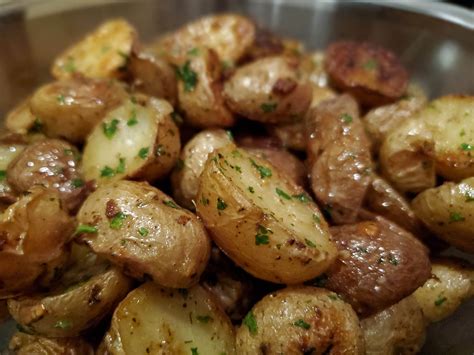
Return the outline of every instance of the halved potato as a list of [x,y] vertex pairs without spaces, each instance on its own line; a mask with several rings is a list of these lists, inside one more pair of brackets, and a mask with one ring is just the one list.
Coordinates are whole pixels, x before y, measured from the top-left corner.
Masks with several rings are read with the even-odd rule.
[[80,73],[88,77],[99,78],[107,78],[120,76],[120,71],[127,63],[132,47],[137,35],[135,29],[126,21],[122,19],[113,19],[102,24],[77,43],[64,51],[60,56],[56,58],[51,69],[52,76],[58,79],[64,79],[72,77],[76,73]]
[[310,287],[296,287],[285,289],[269,294],[256,304],[243,320],[242,324],[237,331],[237,353],[243,355],[266,354],[349,354],[360,355],[365,354],[363,336],[357,316],[350,306],[339,298],[337,294],[320,288]]
[[138,95],[108,113],[94,129],[88,138],[83,152],[83,172],[86,180],[96,180],[98,184],[102,184],[126,178],[130,178],[151,181],[163,177],[171,171],[179,154],[180,146],[179,132],[170,115],[173,111],[171,105],[164,100]]
[[215,151],[208,160],[201,176],[201,181],[197,198],[197,211],[218,246],[235,262],[249,273],[261,279],[279,283],[296,284],[315,277],[327,269],[336,256],[336,250],[330,239],[327,225],[317,207],[305,192],[266,161],[232,145],[228,145]]
[[191,139],[184,147],[181,153],[179,166],[176,166],[171,178],[173,189],[173,195],[179,204],[189,209],[195,209],[196,196],[198,192],[200,177],[208,157],[214,150],[226,145],[234,143],[228,132],[221,129],[208,129],[200,132]]
[[13,351],[15,355],[30,355],[34,354],[41,355],[93,355],[94,351],[91,345],[81,338],[48,338],[40,336],[32,335],[22,332],[16,332],[9,341],[9,350]]
[[126,181],[120,181],[101,186],[87,198],[79,212],[77,218],[80,225],[87,226],[79,238],[98,254],[107,258],[113,263],[122,267],[125,273],[137,278],[149,277],[159,284],[169,287],[187,287],[197,282],[207,263],[210,252],[210,241],[200,220],[192,213],[179,207],[172,199],[159,190],[145,183]]
[[361,325],[364,335],[366,347],[366,355],[413,355],[419,353],[425,341],[427,324],[424,318],[423,313],[414,296],[410,295],[390,307],[362,320]]
[[416,214],[433,233],[450,244],[469,253],[474,253],[474,177],[463,180],[459,183],[447,182],[438,187],[426,190],[419,194],[412,202],[412,206]]
[[8,130],[15,133],[22,134],[27,134],[30,129],[34,126],[35,120],[37,119],[31,112],[29,103],[30,97],[21,102],[15,107],[7,113],[5,120],[5,125]]
[[110,80],[85,78],[81,76],[75,76],[69,79],[53,82],[40,87],[33,95],[30,101],[31,112],[40,121],[42,130],[47,136],[56,138],[60,137],[75,143],[82,143],[94,127],[106,114],[110,110],[116,107],[126,100],[127,94],[123,87],[118,83]]
[[233,327],[228,318],[215,302],[211,294],[202,287],[197,285],[189,289],[166,289],[152,283],[146,283],[130,293],[120,304],[115,311],[110,328],[105,336],[98,353],[115,355],[136,354],[188,354],[219,355],[224,354],[235,355],[235,339]]
[[431,278],[426,281],[424,285],[416,290],[414,295],[422,309],[425,317],[429,322],[434,322],[439,321],[451,315],[460,305],[464,301],[474,296],[474,266],[460,259],[450,258],[433,259],[432,266],[432,273]]
[[287,123],[296,121],[304,116],[310,104],[312,91],[311,85],[301,81],[298,74],[299,59],[292,57],[276,56],[260,59],[238,68],[229,80],[225,83],[223,92],[226,103],[232,111],[247,118],[265,123]]
[[52,337],[66,337],[77,336],[83,331],[95,325],[112,311],[130,289],[132,285],[131,280],[123,275],[118,269],[110,266],[109,262],[88,251],[81,250],[81,247],[74,246],[70,266],[62,276],[53,286],[50,290],[45,292],[9,299],[8,304],[9,311],[13,318],[26,330],[31,333]]

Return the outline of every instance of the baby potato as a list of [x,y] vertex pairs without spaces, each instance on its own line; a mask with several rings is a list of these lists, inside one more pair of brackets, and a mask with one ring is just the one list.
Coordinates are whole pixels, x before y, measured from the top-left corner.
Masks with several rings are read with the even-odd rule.
[[93,355],[94,351],[91,345],[81,338],[48,338],[36,335],[32,335],[22,332],[16,332],[9,341],[9,350],[14,352],[17,355],[29,355],[33,354],[42,355]]
[[305,114],[310,104],[312,91],[310,84],[300,82],[298,75],[299,59],[292,57],[276,56],[260,59],[238,68],[232,76],[224,85],[223,95],[229,108],[234,112],[247,118],[265,123],[287,123],[296,121]]
[[400,98],[405,94],[408,83],[408,73],[394,53],[385,48],[375,44],[366,42],[338,41],[331,44],[326,50],[325,63],[325,68],[329,75],[331,82],[339,89],[351,93],[359,101],[363,104],[369,106],[373,106],[390,103]]
[[29,194],[23,196],[0,215],[0,299],[19,294],[30,289],[35,282],[40,282],[41,277],[45,282],[54,271],[60,268],[65,259],[65,252],[64,245],[69,239],[73,229],[73,220],[62,208],[59,197],[56,191],[50,190],[38,186],[33,188]]
[[217,355],[223,354],[232,355],[236,354],[234,330],[228,318],[215,302],[212,296],[202,287],[197,285],[189,289],[166,289],[152,283],[145,283],[130,293],[115,310],[110,328],[106,334],[100,347],[99,353],[115,355],[124,354],[194,354]]
[[78,73],[82,74],[87,77],[98,78],[112,78],[121,76],[120,71],[127,63],[133,44],[136,40],[137,35],[135,30],[128,22],[123,19],[114,19],[103,23],[92,32],[88,34],[80,41],[66,50],[56,58],[51,69],[52,76],[58,79],[66,79],[71,77]]
[[13,318],[29,333],[52,337],[68,337],[77,336],[83,331],[95,325],[109,313],[127,293],[132,285],[131,280],[121,274],[117,268],[110,267],[110,264],[93,253],[80,250],[73,252],[71,265],[58,282],[47,292],[32,294],[7,300],[9,311]]
[[359,111],[356,101],[348,95],[343,95],[334,99],[325,101],[309,112],[306,118],[306,125],[308,141],[307,148],[310,181],[313,192],[320,203],[324,205],[335,224],[342,224],[355,222],[371,180],[372,163],[370,149],[370,143],[366,135],[361,121],[359,117]]
[[266,161],[232,145],[226,145],[211,154],[204,168],[197,197],[197,211],[217,245],[238,265],[254,276],[272,282],[290,284],[300,283],[317,276],[327,269],[336,256],[336,250],[330,239],[327,225],[316,205],[302,189]]
[[184,147],[180,154],[179,166],[176,167],[171,176],[171,181],[173,188],[173,196],[179,204],[189,209],[194,209],[196,197],[198,191],[201,173],[204,169],[204,166],[210,153],[217,149],[233,142],[231,136],[225,131],[221,129],[209,129],[200,132],[193,137]]
[[361,354],[365,354],[363,336],[357,316],[350,306],[339,298],[337,294],[320,288],[308,287],[296,287],[285,289],[269,294],[256,304],[243,320],[242,324],[237,331],[236,345],[238,354],[276,354]]
[[283,146],[290,149],[298,151],[306,151],[306,140],[305,121],[302,119],[295,122],[285,124],[275,125],[270,125],[266,127],[268,131],[271,136],[275,137],[281,141]]
[[366,355],[410,355],[419,353],[425,341],[426,331],[426,322],[423,316],[423,313],[415,298],[411,295],[392,306],[364,319],[360,322],[364,335],[366,350]]
[[235,122],[234,116],[225,105],[222,95],[221,72],[221,65],[217,56],[213,50],[203,47],[196,47],[188,55],[186,61],[178,66],[176,70],[178,81],[178,96],[179,106],[185,115],[185,119],[190,125],[201,128],[220,127],[227,127],[232,126]]
[[448,182],[438,187],[426,190],[419,194],[412,202],[412,206],[416,214],[433,233],[440,238],[452,245],[460,249],[469,253],[474,253],[474,181],[474,177],[463,180],[459,183]]
[[32,144],[27,147],[8,165],[7,176],[7,180],[10,186],[15,190],[20,193],[26,192],[35,185],[41,185],[51,189],[57,190],[62,202],[67,210],[73,211],[81,204],[87,193],[88,188],[82,179],[79,169],[79,160],[80,156],[78,151],[75,147],[64,141],[55,139],[46,139]]
[[55,138],[63,138],[74,143],[82,143],[95,126],[106,114],[110,110],[116,107],[127,99],[127,95],[123,87],[115,81],[100,79],[91,79],[78,76],[69,79],[53,82],[40,87],[33,95],[30,101],[31,113],[40,120],[41,129],[47,136]]
[[390,104],[381,106],[373,109],[368,112],[363,119],[363,123],[373,144],[374,151],[378,151],[384,139],[389,133],[403,122],[414,115],[426,105],[427,99],[426,95],[422,88],[415,84],[409,84],[406,94],[402,98],[395,102]]
[[283,39],[279,36],[273,32],[261,26],[256,25],[255,36],[254,40],[246,55],[244,59],[249,62],[262,58],[282,54],[284,51],[284,46]]
[[164,100],[137,95],[108,113],[99,124],[95,126],[88,138],[84,148],[83,159],[83,172],[86,180],[96,180],[99,185],[126,178],[151,181],[165,176],[171,171],[178,157],[180,149],[180,140],[178,130],[170,115],[173,111],[171,105]]
[[414,295],[422,309],[425,318],[430,322],[437,322],[451,315],[460,305],[463,301],[468,299],[474,295],[474,267],[463,260],[454,258],[443,258],[433,260],[432,265],[432,276],[426,281],[424,285],[415,291]]
[[101,186],[87,198],[77,216],[79,224],[85,226],[79,239],[89,246],[94,252],[107,258],[114,264],[121,266],[126,274],[138,278],[149,277],[158,283],[167,287],[187,287],[197,282],[208,261],[210,252],[210,241],[202,224],[194,214],[180,207],[169,197],[159,190],[145,183],[126,181],[120,181]]
[[28,132],[34,125],[36,118],[31,112],[30,108],[29,97],[21,102],[15,107],[12,110],[8,112],[5,118],[5,127],[10,131],[14,133],[23,134],[27,134]]
[[7,134],[0,138],[0,211],[2,211],[8,207],[8,206],[17,201],[17,195],[8,182],[6,178],[8,174],[6,174],[8,166],[25,148],[27,143],[20,134],[12,133],[11,134]]
[[340,226],[331,228],[331,234],[339,250],[339,257],[327,272],[327,280],[325,287],[340,294],[354,309],[358,313],[366,316],[384,309],[399,301],[413,292],[429,278],[431,269],[430,263],[425,246],[409,233],[392,223],[378,217],[373,221],[361,222],[356,224]]
[[323,51],[315,51],[315,52],[304,55],[301,65],[301,75],[313,85],[313,88],[317,87],[322,88],[328,88],[328,75],[324,67],[325,55]]

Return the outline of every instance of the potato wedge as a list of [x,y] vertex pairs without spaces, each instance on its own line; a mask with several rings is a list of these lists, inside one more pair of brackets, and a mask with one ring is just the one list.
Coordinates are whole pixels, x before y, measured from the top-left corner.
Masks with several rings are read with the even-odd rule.
[[238,68],[230,79],[225,83],[223,92],[226,103],[232,111],[247,118],[265,123],[287,123],[296,121],[302,118],[310,105],[312,92],[310,84],[300,82],[298,75],[299,59],[281,56],[276,56],[257,60],[251,63]]
[[197,198],[197,211],[218,246],[238,265],[251,274],[259,278],[277,283],[296,284],[315,277],[327,269],[336,256],[335,248],[330,239],[327,225],[317,207],[304,191],[267,162],[232,145],[228,145],[215,151],[208,160],[201,176],[201,181]]
[[394,224],[379,217],[374,221],[335,227],[331,228],[331,234],[339,250],[339,257],[327,272],[327,280],[325,287],[340,294],[347,302],[351,304],[356,312],[365,316],[382,310],[399,301],[413,292],[429,278],[431,269],[430,263],[425,246],[409,233]]
[[233,142],[231,136],[225,131],[221,129],[208,129],[200,132],[193,137],[184,147],[181,153],[179,162],[172,174],[171,179],[173,190],[173,196],[179,204],[189,209],[194,209],[199,186],[200,178],[202,172],[205,164],[210,153],[217,149]]
[[170,104],[164,100],[137,95],[134,99],[128,100],[116,109],[109,112],[100,124],[96,125],[86,142],[83,155],[83,172],[86,180],[96,180],[99,185],[126,178],[151,181],[163,177],[171,171],[179,154],[180,146],[179,132],[170,115],[174,111]]
[[430,322],[437,322],[451,315],[460,305],[464,301],[474,296],[474,266],[460,259],[450,258],[433,259],[432,266],[432,276],[426,281],[424,285],[415,291],[414,296],[421,307],[425,318]]
[[185,115],[185,119],[190,125],[203,128],[218,127],[227,127],[232,126],[235,122],[234,116],[225,105],[222,95],[221,70],[221,65],[218,57],[213,50],[203,47],[195,47],[187,56],[185,61],[178,65],[176,71],[178,79],[178,96],[179,106]]
[[28,132],[34,125],[36,118],[31,112],[29,103],[30,97],[21,102],[15,107],[10,111],[7,114],[5,118],[5,125],[8,130],[14,133],[23,134],[27,134]]
[[366,135],[361,121],[359,117],[359,111],[356,101],[348,95],[343,95],[337,98],[323,102],[308,113],[306,120],[306,125],[308,141],[307,149],[310,181],[313,192],[318,200],[325,208],[335,224],[351,223],[355,221],[364,199],[367,190],[371,180],[372,164],[370,149],[370,143]]
[[394,53],[378,45],[366,42],[340,41],[331,44],[326,50],[325,63],[325,68],[329,75],[331,82],[339,89],[350,93],[358,99],[363,105],[374,106],[391,102],[400,98],[405,94],[408,83],[408,73]]
[[71,79],[53,82],[40,87],[33,95],[30,101],[31,112],[41,122],[41,129],[47,136],[55,138],[63,138],[74,143],[82,143],[95,126],[106,114],[110,110],[116,107],[126,100],[127,94],[123,87],[116,82],[102,79],[90,79],[79,76],[75,76]]
[[123,299],[132,286],[131,280],[123,275],[117,268],[110,267],[110,263],[89,251],[86,252],[75,247],[80,250],[73,250],[71,264],[62,277],[49,291],[10,299],[8,301],[9,312],[16,321],[29,333],[52,337],[69,337],[76,336],[85,330],[95,325],[112,311],[117,304]]
[[91,345],[81,338],[48,338],[40,336],[32,335],[22,332],[16,332],[9,341],[9,350],[13,351],[15,355],[29,355],[33,354],[44,355],[93,355],[94,351]]
[[122,301],[115,311],[110,328],[103,341],[100,348],[107,354],[115,355],[136,354],[196,354],[217,355],[224,354],[235,355],[235,339],[233,327],[228,318],[215,302],[211,295],[202,287],[197,285],[189,289],[183,289],[175,290],[162,288],[152,283],[146,283],[133,291]]
[[366,347],[366,355],[413,355],[419,353],[425,341],[426,333],[426,322],[423,316],[423,313],[415,298],[411,295],[390,307],[362,320],[361,325],[364,335]]
[[412,202],[412,206],[416,214],[433,233],[450,244],[460,249],[469,253],[474,253],[474,227],[472,223],[474,218],[474,177],[463,180],[459,183],[448,182],[438,187],[426,190],[419,194]]
[[349,305],[341,300],[335,293],[320,288],[308,287],[297,287],[285,289],[269,294],[256,304],[244,319],[237,332],[237,353],[243,355],[268,354],[365,354],[363,336],[357,316]]
[[121,266],[126,274],[139,278],[148,276],[158,283],[167,287],[187,287],[197,282],[207,263],[210,252],[210,241],[202,224],[194,214],[180,207],[169,197],[159,190],[145,183],[126,181],[118,181],[99,188],[89,196],[79,211],[77,218],[79,223],[88,227],[79,239],[88,245],[94,252],[107,258],[114,264]]
[[134,42],[137,36],[135,29],[126,21],[122,19],[113,19],[102,24],[77,43],[64,51],[60,56],[56,58],[51,69],[52,76],[58,79],[67,79],[78,73],[82,74],[87,77],[98,78],[112,78],[121,76],[120,71],[127,63]]

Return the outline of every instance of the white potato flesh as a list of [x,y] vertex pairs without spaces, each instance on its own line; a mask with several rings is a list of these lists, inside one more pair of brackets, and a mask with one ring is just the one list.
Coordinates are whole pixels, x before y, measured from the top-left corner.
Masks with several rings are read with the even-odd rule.
[[101,346],[105,353],[113,355],[138,354],[209,355],[235,355],[235,339],[233,327],[228,318],[215,302],[211,294],[199,285],[189,289],[166,289],[151,283],[146,283],[133,291],[119,304],[113,316],[111,326],[105,337]]
[[92,32],[87,35],[80,41],[65,51],[55,60],[51,69],[52,74],[55,78],[60,79],[69,78],[76,73],[80,73],[88,77],[106,78],[118,76],[120,68],[125,66],[133,44],[137,35],[135,29],[126,21],[122,19],[113,19],[102,24]]
[[95,180],[100,184],[116,181],[127,177],[148,180],[154,180],[167,174],[172,168],[179,154],[180,144],[178,130],[170,115],[174,111],[169,103],[161,99],[138,97],[134,100],[128,100],[117,108],[109,112],[105,118],[94,128],[87,140],[83,155],[83,172],[86,180]]

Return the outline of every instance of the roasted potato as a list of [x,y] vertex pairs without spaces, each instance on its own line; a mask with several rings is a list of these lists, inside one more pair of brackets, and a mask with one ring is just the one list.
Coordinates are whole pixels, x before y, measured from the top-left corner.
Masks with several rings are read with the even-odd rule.
[[203,47],[196,47],[187,55],[186,60],[179,65],[176,70],[178,81],[178,98],[180,110],[184,113],[186,122],[192,126],[204,128],[217,127],[227,127],[232,126],[235,122],[234,116],[225,105],[222,95],[221,68],[218,57],[213,50]]
[[320,88],[328,88],[328,75],[326,71],[324,66],[325,56],[324,52],[320,51],[315,51],[315,52],[304,55],[300,68],[301,74],[305,79],[313,85],[313,88],[319,87]]
[[327,269],[336,256],[336,250],[330,239],[327,225],[316,205],[302,189],[266,161],[233,146],[228,145],[213,152],[207,162],[203,171],[197,199],[197,211],[218,246],[238,265],[251,274],[259,278],[277,283],[296,284],[317,276]]
[[337,294],[323,289],[311,287],[297,287],[285,289],[269,294],[256,304],[244,319],[237,332],[236,344],[238,354],[276,354],[365,354],[363,336],[357,316],[349,305],[342,301]]
[[79,224],[86,227],[79,239],[89,246],[94,252],[107,258],[114,264],[121,266],[125,273],[137,278],[142,278],[146,275],[158,283],[167,287],[187,287],[197,282],[208,261],[210,252],[210,241],[202,224],[194,214],[180,207],[169,197],[159,190],[145,183],[118,181],[99,188],[86,199],[77,216]]
[[415,84],[410,84],[405,95],[400,99],[393,103],[375,108],[368,112],[363,119],[363,122],[373,145],[374,151],[378,152],[381,144],[388,133],[400,125],[400,124],[414,115],[426,105],[427,99],[426,95],[421,87]]
[[84,148],[83,159],[83,172],[86,180],[96,180],[99,185],[120,179],[129,178],[151,181],[163,177],[171,171],[179,155],[180,147],[180,140],[178,130],[170,115],[173,111],[171,105],[164,100],[137,95],[114,110],[110,111],[105,117],[93,130],[88,138]]
[[35,294],[9,299],[8,304],[9,311],[13,318],[29,333],[52,337],[68,337],[77,336],[83,331],[95,325],[112,311],[117,304],[123,299],[132,286],[131,280],[121,274],[117,268],[110,267],[109,263],[91,252],[85,252],[79,249],[72,253],[73,260],[67,271],[49,291],[43,293]]
[[27,143],[21,135],[13,133],[14,134],[7,134],[0,138],[0,211],[2,211],[17,200],[17,194],[10,185],[7,180],[7,170],[8,166],[26,147]]
[[365,105],[374,106],[392,102],[400,98],[405,94],[408,83],[408,73],[394,53],[378,45],[366,42],[339,41],[333,43],[327,48],[325,58],[325,68],[329,75],[332,84],[341,90],[351,93],[359,101]]
[[284,51],[284,46],[283,39],[279,36],[266,28],[257,25],[255,31],[254,40],[247,53],[244,58],[244,61],[250,62],[262,58],[282,54]]
[[198,285],[188,289],[175,290],[162,288],[152,283],[146,283],[133,291],[122,301],[115,311],[110,328],[101,345],[99,353],[115,355],[122,354],[195,354],[217,355],[224,354],[235,355],[235,340],[234,331],[229,319],[207,291]]
[[[29,130],[33,127],[37,119],[31,112],[29,103],[30,97],[21,102],[9,112],[7,114],[5,118],[5,125],[8,130],[15,133],[22,134],[27,134]],[[36,124],[38,125],[39,120]]]
[[474,296],[474,267],[468,263],[460,259],[451,258],[433,259],[432,266],[432,273],[431,278],[426,281],[424,285],[416,290],[414,295],[422,309],[425,317],[429,322],[435,322],[444,319],[453,313],[459,306],[464,301]]
[[265,123],[285,123],[294,122],[303,117],[311,103],[312,91],[310,84],[299,82],[298,71],[299,60],[292,57],[276,56],[257,60],[249,64],[239,67],[232,76],[224,85],[223,93],[226,103],[232,111],[247,118]]
[[81,204],[87,193],[88,188],[81,176],[79,165],[80,154],[76,148],[70,144],[64,141],[56,139],[46,139],[32,144],[27,147],[8,165],[7,174],[7,180],[10,186],[16,191],[20,193],[26,192],[35,185],[41,185],[57,191],[66,209],[73,211]]
[[113,19],[102,24],[92,32],[88,34],[80,41],[71,47],[65,50],[60,56],[56,58],[51,69],[52,76],[58,79],[70,78],[77,73],[83,74],[84,76],[96,78],[113,78],[121,76],[121,70],[127,63],[133,44],[136,40],[137,35],[135,29],[126,21],[122,19]]
[[366,135],[361,121],[359,117],[359,111],[356,101],[348,95],[343,95],[337,98],[323,102],[307,114],[306,121],[308,142],[307,146],[309,173],[311,186],[314,193],[319,202],[323,204],[334,222],[338,224],[350,223],[354,222],[361,207],[367,190],[371,180],[372,163],[370,149],[370,143]]
[[303,119],[298,121],[286,124],[276,125],[272,125],[267,127],[270,135],[275,137],[279,139],[282,143],[284,147],[295,150],[300,151],[306,151],[306,139],[305,122]]
[[171,177],[173,189],[173,195],[179,204],[189,209],[195,209],[196,196],[198,192],[200,177],[209,154],[215,150],[228,144],[232,144],[233,141],[229,133],[221,129],[208,129],[200,132],[196,135],[186,144],[181,152],[179,163],[175,168]]
[[421,193],[413,200],[412,205],[413,209],[418,217],[422,220],[427,227],[440,238],[462,250],[470,253],[474,253],[474,225],[472,224],[474,220],[474,177],[463,180],[459,183],[447,182],[442,185],[435,188],[425,190]]
[[364,335],[366,350],[366,355],[410,355],[419,353],[425,341],[426,329],[426,322],[423,316],[423,313],[415,298],[411,295],[390,307],[362,320],[361,325]]
[[91,345],[81,338],[48,338],[36,335],[32,335],[22,332],[16,332],[9,341],[9,350],[13,351],[15,355],[33,355],[31,354],[40,355],[93,355],[94,351]]
[[413,292],[429,278],[431,269],[427,251],[423,244],[409,233],[392,223],[379,218],[375,220],[331,228],[331,234],[339,250],[339,257],[327,272],[327,280],[324,287],[340,294],[347,302],[351,304],[356,312],[365,316],[382,310],[399,301]]
[[55,138],[63,138],[74,143],[82,143],[94,127],[110,110],[120,105],[128,97],[122,86],[114,81],[102,79],[90,79],[78,76],[69,79],[50,83],[39,88],[33,95],[30,101],[31,112],[40,121],[41,129],[47,136]]

